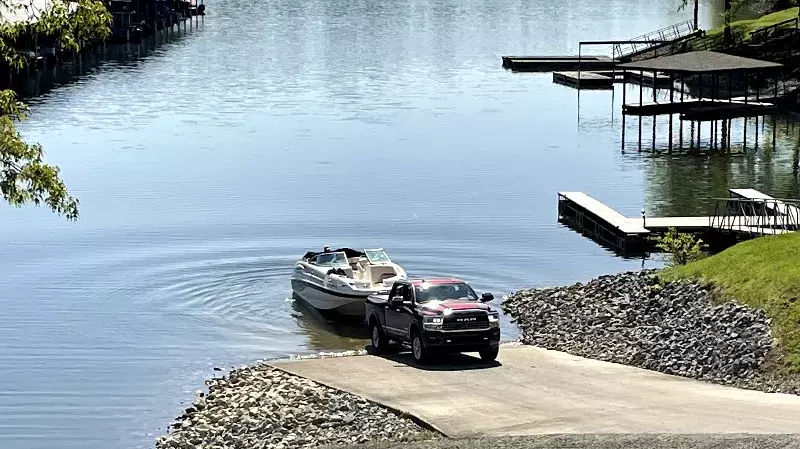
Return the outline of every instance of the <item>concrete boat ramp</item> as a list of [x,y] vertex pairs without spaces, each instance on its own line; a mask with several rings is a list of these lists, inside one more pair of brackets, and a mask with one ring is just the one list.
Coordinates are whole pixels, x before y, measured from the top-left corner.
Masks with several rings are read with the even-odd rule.
[[399,354],[388,357],[362,356],[275,362],[277,368],[368,399],[413,416],[451,437],[569,434],[790,434],[800,432],[800,397],[782,394],[770,394],[727,387],[523,345],[503,345],[497,363],[487,364],[467,355],[452,356],[443,364],[422,367],[414,365],[410,354]]

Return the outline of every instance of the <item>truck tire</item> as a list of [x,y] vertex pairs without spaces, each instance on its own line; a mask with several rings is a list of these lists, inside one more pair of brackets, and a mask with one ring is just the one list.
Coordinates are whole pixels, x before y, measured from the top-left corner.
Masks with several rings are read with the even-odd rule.
[[374,320],[372,320],[370,324],[370,330],[371,342],[373,354],[378,355],[386,353],[388,346],[388,341],[379,323]]
[[412,335],[411,347],[412,351],[412,355],[415,361],[419,364],[424,364],[428,362],[430,357],[429,351],[425,345],[423,340],[419,332],[415,331]]
[[495,346],[491,347],[488,347],[479,351],[479,354],[482,361],[487,362],[491,362],[496,360],[499,350],[499,346]]

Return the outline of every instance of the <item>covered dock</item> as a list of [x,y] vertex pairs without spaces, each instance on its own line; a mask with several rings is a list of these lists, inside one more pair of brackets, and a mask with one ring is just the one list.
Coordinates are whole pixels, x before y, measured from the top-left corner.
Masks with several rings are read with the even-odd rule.
[[[777,112],[782,64],[710,51],[695,51],[620,64],[615,69],[622,71],[623,87],[623,138],[624,142],[626,116],[637,116],[639,123],[639,149],[641,150],[642,117],[652,117],[654,147],[657,116],[667,115],[668,131],[668,151],[672,151],[674,145],[673,136],[674,116],[678,115],[679,136],[677,144],[680,149],[684,147],[684,121],[691,122],[689,147],[699,148],[703,131],[701,124],[707,123],[711,148],[730,149],[732,137],[730,133],[732,120],[767,115]],[[628,104],[626,81],[630,79],[629,73],[635,73],[639,79],[647,79],[646,72],[652,80],[667,78],[660,90],[667,89],[669,94],[660,98],[656,94],[659,88],[654,81],[652,85],[652,99],[645,100],[643,90],[644,83],[639,83],[638,99]],[[744,127],[743,146],[746,146],[746,125]]]

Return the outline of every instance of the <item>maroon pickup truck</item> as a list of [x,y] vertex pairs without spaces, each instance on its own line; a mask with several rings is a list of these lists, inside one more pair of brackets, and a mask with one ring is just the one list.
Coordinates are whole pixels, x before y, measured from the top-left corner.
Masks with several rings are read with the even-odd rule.
[[409,345],[415,360],[419,363],[427,362],[434,352],[479,352],[483,361],[494,361],[498,353],[500,334],[498,312],[484,303],[493,300],[492,293],[484,293],[480,298],[466,282],[452,278],[400,280],[394,283],[388,295],[370,295],[366,301],[366,321],[370,331],[373,351],[378,354],[385,352],[393,343]]

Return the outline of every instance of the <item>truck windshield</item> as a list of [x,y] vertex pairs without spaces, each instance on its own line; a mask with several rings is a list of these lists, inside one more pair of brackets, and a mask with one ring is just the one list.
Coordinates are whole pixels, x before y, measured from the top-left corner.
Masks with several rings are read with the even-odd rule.
[[416,298],[417,302],[426,302],[434,300],[446,300],[450,299],[473,300],[479,299],[476,294],[470,286],[464,283],[433,284],[423,283],[415,286]]

